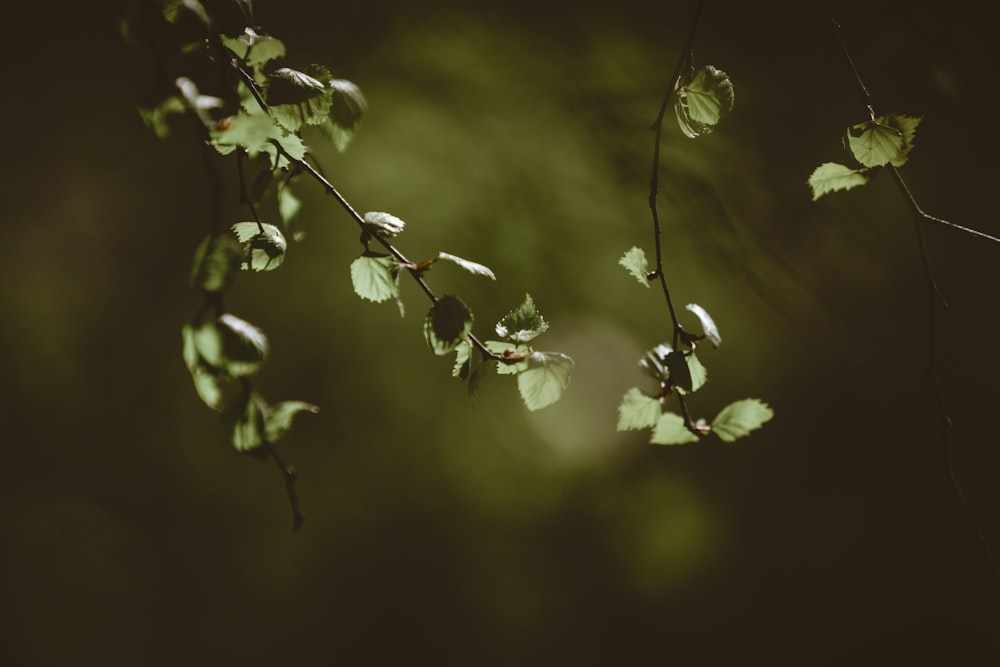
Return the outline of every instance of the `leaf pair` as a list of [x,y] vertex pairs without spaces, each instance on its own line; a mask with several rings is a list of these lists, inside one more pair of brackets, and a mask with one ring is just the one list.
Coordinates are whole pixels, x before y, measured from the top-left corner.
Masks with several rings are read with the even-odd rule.
[[[618,409],[619,417],[617,427],[618,431],[652,429],[650,440],[652,444],[670,445],[691,443],[699,441],[699,436],[688,429],[682,416],[663,410],[663,399],[647,395],[638,388],[631,388],[626,393]],[[732,403],[721,410],[710,424],[698,423],[696,428],[701,434],[714,433],[724,442],[732,442],[760,427],[773,417],[773,409],[758,399],[743,399]]]

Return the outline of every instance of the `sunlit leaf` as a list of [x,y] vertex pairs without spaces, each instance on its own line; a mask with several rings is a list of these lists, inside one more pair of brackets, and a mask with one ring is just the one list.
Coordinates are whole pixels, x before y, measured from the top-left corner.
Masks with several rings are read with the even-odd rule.
[[277,268],[283,263],[287,246],[287,242],[279,229],[273,225],[251,221],[235,223],[231,228],[237,239],[242,244],[243,252],[242,269],[252,271],[269,271]]
[[703,386],[707,380],[707,370],[702,364],[694,352],[691,352],[684,355],[688,372],[687,376],[690,378],[691,384],[690,388],[684,388],[681,392],[686,393],[695,392]]
[[439,252],[438,259],[445,260],[454,263],[472,274],[487,277],[496,281],[496,277],[492,270],[481,264],[455,256],[445,252]]
[[367,252],[352,262],[350,269],[352,282],[356,294],[364,299],[378,303],[399,297],[398,264],[391,256],[371,252]]
[[459,298],[451,295],[444,295],[435,302],[426,316],[424,324],[424,332],[426,341],[435,354],[440,355],[447,354],[456,348],[471,333],[473,322],[473,314]]
[[915,137],[916,130],[922,119],[921,117],[913,117],[896,114],[891,114],[881,117],[878,121],[900,132],[903,140],[903,144],[898,156],[890,162],[894,165],[892,166],[901,167],[906,163],[910,151],[912,150]]
[[243,251],[240,244],[231,236],[227,234],[205,238],[196,250],[193,262],[190,282],[193,287],[209,292],[218,292],[227,289],[232,283],[239,270],[243,255]]
[[515,344],[508,341],[486,341],[484,344],[491,353],[504,357],[505,361],[498,361],[496,365],[497,373],[501,375],[514,375],[521,372],[527,368],[527,360],[533,350],[529,346],[522,344]]
[[849,190],[867,183],[868,179],[861,169],[853,169],[837,163],[827,162],[816,168],[808,179],[808,184],[812,190],[813,201],[828,193],[843,190]]
[[734,106],[734,88],[726,72],[709,65],[698,70],[686,85],[680,85],[676,91],[674,107],[679,125],[683,133],[690,138],[696,138],[712,132],[717,124],[729,114]]
[[526,369],[518,374],[518,388],[523,401],[529,410],[538,410],[558,401],[569,384],[571,371],[574,364],[573,360],[565,354],[549,352],[534,352],[528,357]]
[[279,213],[286,231],[295,241],[301,241],[305,235],[300,221],[301,201],[287,185],[278,189],[276,195]]
[[666,359],[673,351],[671,346],[665,343],[661,343],[652,349],[646,352],[644,356],[639,362],[640,369],[649,376],[658,382],[663,382],[668,380],[670,374],[666,364]]
[[267,102],[276,120],[285,128],[293,133],[305,125],[316,125],[324,123],[331,109],[332,91],[321,81],[330,74],[322,67],[313,65],[305,72],[287,68],[278,68],[269,74],[265,88]]
[[367,102],[359,87],[351,81],[340,79],[332,79],[327,82],[332,94],[330,113],[327,119],[320,127],[323,132],[334,144],[339,151],[343,152],[348,146],[353,137],[362,116],[367,108]]
[[539,313],[530,294],[526,294],[525,300],[516,308],[503,317],[496,326],[496,332],[500,336],[516,343],[528,342],[547,330],[549,325]]
[[267,407],[265,411],[265,437],[269,443],[276,443],[284,436],[291,427],[294,417],[300,413],[307,412],[315,414],[319,412],[319,408],[312,404],[300,401],[285,401]]
[[[235,400],[242,390],[239,381],[226,374],[221,368],[214,367],[205,360],[199,352],[195,334],[197,328],[190,324],[186,324],[182,330],[183,351],[182,355],[192,378],[197,394],[206,405],[216,411],[222,411]],[[221,342],[216,346],[221,356]]]
[[876,167],[885,165],[904,158],[903,150],[904,144],[903,134],[900,130],[877,121],[868,121],[852,126],[847,130],[846,139],[849,148],[857,160],[866,167]]
[[705,309],[697,304],[692,303],[686,305],[686,309],[697,316],[701,324],[704,335],[714,347],[718,347],[721,343],[721,337],[717,327],[713,319]]
[[747,435],[753,430],[759,428],[773,417],[773,411],[768,405],[757,399],[743,399],[732,403],[721,410],[711,424],[711,430],[719,436],[724,442],[730,442]]
[[471,343],[466,339],[455,348],[456,356],[452,371],[452,376],[462,379],[467,379],[469,372],[472,347]]
[[402,232],[405,226],[405,222],[397,217],[385,212],[368,212],[364,214],[365,230],[369,233],[384,238],[393,238]]
[[165,99],[155,107],[149,108],[139,108],[140,116],[145,124],[155,133],[158,138],[163,139],[168,138],[170,130],[168,120],[171,115],[183,114],[186,109],[184,102],[179,96],[170,96]]
[[674,445],[698,442],[699,438],[685,427],[684,421],[682,417],[674,413],[666,412],[660,416],[652,433],[650,441],[652,444],[669,445]]
[[249,452],[262,446],[265,441],[265,433],[264,410],[261,399],[255,393],[245,392],[242,400],[231,409],[223,413],[223,423],[229,433],[231,442],[236,450],[240,452]]
[[661,403],[657,398],[649,396],[634,386],[627,391],[618,407],[618,414],[617,431],[651,428],[656,425],[661,413]]
[[242,319],[227,313],[218,317],[215,323],[220,337],[224,370],[233,377],[242,377],[252,375],[259,371],[268,354],[268,341],[262,330]]
[[245,149],[250,157],[254,157],[261,153],[266,153],[270,158],[270,167],[278,167],[287,164],[287,159],[280,155],[272,142],[278,142],[293,159],[302,159],[307,149],[300,138],[290,133],[277,124],[274,119],[252,106],[253,111],[243,111],[214,125],[210,131],[211,145],[221,154],[226,155],[241,147]]
[[648,261],[643,250],[637,247],[633,247],[623,255],[618,264],[625,268],[631,275],[635,277],[640,284],[648,288],[649,282],[647,275],[649,271]]
[[283,42],[271,36],[257,34],[253,29],[247,27],[242,34],[234,38],[224,35],[219,36],[224,45],[232,51],[241,60],[251,67],[257,67],[284,56],[286,51]]

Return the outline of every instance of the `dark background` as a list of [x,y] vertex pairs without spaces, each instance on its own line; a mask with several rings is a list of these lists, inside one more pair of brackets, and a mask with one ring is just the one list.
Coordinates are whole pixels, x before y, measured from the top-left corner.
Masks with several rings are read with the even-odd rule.
[[[409,223],[399,245],[414,259],[445,250],[490,265],[500,278],[493,284],[446,267],[429,274],[436,290],[459,293],[473,308],[481,335],[529,290],[552,326],[539,345],[571,354],[578,364],[563,401],[537,414],[523,409],[511,378],[488,378],[475,406],[421,339],[422,295],[406,284],[407,317],[353,296],[347,267],[359,249],[350,221],[317,189],[301,183],[308,235],[276,273],[240,277],[226,304],[269,334],[273,354],[257,383],[268,400],[308,399],[323,411],[298,420],[283,451],[299,470],[306,526],[294,535],[278,470],[232,451],[215,416],[196,397],[180,356],[180,328],[199,304],[187,281],[192,251],[209,227],[208,190],[193,134],[182,125],[163,143],[144,128],[135,109],[156,90],[147,51],[127,48],[119,37],[120,6],[22,4],[8,9],[3,258],[0,262],[3,427],[0,661],[10,665],[543,664],[722,664],[994,664],[1000,651],[1000,583],[947,479],[941,423],[928,375],[928,295],[911,215],[886,174],[861,189],[812,202],[805,178],[822,161],[850,161],[838,143],[843,127],[865,119],[864,104],[827,20],[816,4],[707,3],[694,58],[723,68],[736,84],[736,109],[714,135],[689,142],[668,116],[661,174],[667,272],[678,301],[700,303],[715,316],[725,342],[702,356],[712,380],[690,403],[708,419],[731,400],[758,395],[774,407],[776,418],[750,439],[673,447],[649,446],[643,433],[615,433],[616,405],[626,389],[644,382],[635,364],[643,351],[670,336],[665,304],[616,265],[633,244],[652,252],[647,196],[652,137],[648,131],[693,12],[688,3],[419,3],[257,2],[257,21],[289,46],[288,66],[322,63],[363,88],[371,106],[353,146],[343,155],[317,147],[331,178],[359,210],[389,210]],[[975,3],[846,3],[835,10],[878,110],[926,116],[904,176],[926,211],[997,235],[996,41]],[[997,246],[930,226],[926,236],[936,276],[951,305],[938,330],[935,359],[951,416],[953,462],[987,539],[998,540],[997,335]],[[228,220],[243,220],[231,162],[226,160]]]

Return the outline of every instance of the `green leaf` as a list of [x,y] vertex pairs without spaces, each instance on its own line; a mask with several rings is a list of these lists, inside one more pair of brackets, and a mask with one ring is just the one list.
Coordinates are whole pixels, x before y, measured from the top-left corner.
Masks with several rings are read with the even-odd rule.
[[698,442],[699,438],[686,428],[682,417],[674,413],[666,412],[661,415],[658,420],[651,436],[650,442],[653,444],[668,445],[674,445]]
[[648,288],[649,286],[649,281],[647,277],[649,270],[648,262],[644,252],[641,248],[633,247],[623,255],[618,264],[625,268],[631,275],[635,277],[640,284]]
[[459,298],[451,295],[444,295],[435,302],[427,314],[424,324],[424,332],[426,341],[435,354],[440,355],[448,354],[467,338],[472,329],[473,321],[473,314]]
[[456,356],[452,371],[452,377],[456,377],[462,379],[467,379],[469,373],[472,345],[467,339],[456,347]]
[[922,119],[921,117],[913,117],[896,114],[890,114],[877,119],[882,123],[900,132],[903,140],[903,144],[899,154],[896,158],[891,161],[893,166],[900,167],[904,165],[907,161],[909,152],[912,150],[915,137],[916,130]]
[[240,268],[243,255],[243,251],[239,243],[230,235],[212,236],[206,237],[198,247],[194,257],[190,281],[193,287],[211,293],[223,291],[231,285]]
[[291,427],[294,417],[303,411],[315,414],[319,412],[319,408],[312,404],[300,401],[284,401],[268,407],[264,413],[265,427],[265,436],[268,443],[276,443],[284,436]]
[[533,351],[529,346],[522,344],[513,344],[507,341],[486,341],[484,344],[491,353],[501,356],[508,361],[498,361],[496,365],[496,370],[499,375],[515,375],[521,372],[527,368],[527,359]]
[[257,373],[265,360],[268,352],[268,340],[260,329],[242,319],[227,313],[218,317],[215,324],[219,333],[219,341],[221,345],[222,367],[232,377],[245,377]]
[[235,223],[231,228],[237,239],[243,246],[243,258],[241,266],[242,270],[259,271],[269,271],[277,268],[283,263],[287,247],[287,243],[281,231],[273,225],[251,221]]
[[843,190],[849,190],[867,183],[868,179],[861,169],[853,169],[837,163],[826,162],[815,169],[808,179],[808,184],[812,190],[814,202],[827,193]]
[[214,124],[210,131],[210,144],[221,154],[226,155],[241,147],[245,149],[250,157],[254,157],[261,153],[267,154],[270,158],[270,163],[273,168],[277,168],[288,162],[280,155],[272,142],[278,142],[293,159],[302,159],[306,151],[305,145],[300,138],[288,132],[257,107],[251,107],[252,111],[242,111],[238,114],[227,119],[223,122]]
[[633,387],[626,392],[618,408],[618,416],[617,431],[636,430],[654,427],[660,418],[661,410],[661,403],[657,398],[648,396],[638,388]]
[[337,149],[342,152],[346,149],[351,141],[362,116],[367,108],[367,103],[359,87],[351,81],[339,79],[331,79],[327,83],[332,95],[329,118],[319,127],[329,140],[333,142]]
[[569,357],[561,353],[545,352],[534,352],[527,358],[527,369],[518,374],[518,386],[521,397],[528,409],[534,411],[548,406],[558,401],[569,384],[571,371],[575,362]]
[[882,166],[904,158],[903,151],[904,143],[903,134],[900,130],[875,120],[854,125],[847,129],[846,140],[849,148],[857,160],[866,167],[875,167]]
[[773,417],[773,411],[768,405],[757,399],[744,399],[732,403],[721,410],[711,424],[712,431],[718,435],[720,439],[726,442],[732,442],[739,438],[747,435],[752,431],[759,428]]
[[691,303],[686,305],[686,309],[695,314],[698,318],[701,324],[704,335],[714,347],[718,347],[721,343],[721,337],[717,327],[713,319],[705,309],[699,305]]
[[475,275],[484,276],[496,281],[496,277],[492,270],[481,264],[455,256],[445,252],[439,252],[438,259],[449,261],[456,264],[467,271]]
[[332,100],[332,92],[321,80],[329,77],[329,72],[320,66],[314,65],[303,72],[287,68],[279,68],[269,74],[265,88],[267,102],[277,122],[291,132],[295,132],[305,125],[318,125],[324,123],[330,111]]
[[684,355],[691,384],[690,390],[685,388],[684,392],[687,393],[696,391],[702,387],[707,382],[707,370],[702,364],[693,351]]
[[226,374],[220,369],[212,366],[203,358],[198,349],[195,333],[196,329],[193,325],[187,324],[182,328],[183,356],[186,365],[192,377],[196,392],[200,399],[211,409],[221,412],[227,408],[243,390],[239,381]]
[[140,116],[146,126],[153,130],[157,137],[161,139],[166,139],[169,135],[170,131],[168,121],[169,115],[183,114],[186,109],[184,102],[179,96],[169,96],[157,106],[150,108],[139,108]]
[[301,241],[305,235],[300,221],[301,201],[287,185],[278,189],[276,195],[279,213],[281,218],[286,232],[296,241]]
[[674,106],[679,126],[684,134],[690,138],[695,138],[711,133],[717,124],[730,113],[734,105],[734,88],[726,73],[709,65],[698,70],[686,85],[680,85],[676,91]]
[[672,351],[665,357],[664,364],[667,370],[667,377],[672,384],[688,392],[693,391],[693,379],[690,368],[687,361],[687,355],[680,351]]
[[286,51],[283,42],[273,37],[258,34],[248,26],[242,34],[235,38],[224,35],[220,36],[223,44],[250,67],[258,67],[284,56]]
[[352,282],[356,294],[364,299],[378,303],[399,298],[399,264],[391,256],[370,252],[366,252],[352,262],[350,269]]
[[395,237],[402,232],[405,226],[405,222],[397,217],[385,212],[366,212],[364,216],[365,225],[364,229],[370,234],[384,238],[391,238]]
[[223,423],[229,433],[231,442],[236,450],[240,452],[249,452],[262,446],[265,441],[265,433],[264,410],[263,402],[257,394],[250,392],[244,392],[243,400],[231,410],[223,413]]
[[496,326],[496,332],[500,336],[516,343],[528,342],[547,330],[549,325],[538,312],[531,295],[527,294],[522,304],[504,316]]

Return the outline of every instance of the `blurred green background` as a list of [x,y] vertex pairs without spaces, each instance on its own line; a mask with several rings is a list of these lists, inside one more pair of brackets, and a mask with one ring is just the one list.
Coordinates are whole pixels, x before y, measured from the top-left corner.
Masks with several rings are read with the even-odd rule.
[[[351,222],[317,189],[303,182],[307,239],[293,246],[279,272],[240,277],[226,305],[270,334],[272,356],[258,383],[266,398],[314,401],[323,412],[298,419],[283,452],[298,469],[307,525],[294,535],[278,470],[232,451],[214,414],[198,401],[180,356],[180,328],[199,304],[187,284],[190,256],[209,226],[208,189],[193,136],[182,124],[166,143],[144,128],[135,109],[154,88],[148,54],[121,44],[118,4],[21,4],[8,9],[12,46],[4,118],[8,133],[0,340],[4,350],[0,662],[11,665],[544,664],[715,664],[735,660],[774,664],[986,664],[1000,652],[1000,584],[946,478],[939,418],[927,374],[928,298],[911,217],[888,177],[813,204],[805,180],[817,164],[848,159],[838,143],[842,128],[865,119],[863,102],[823,13],[812,3],[708,3],[696,44],[695,61],[724,68],[736,85],[735,111],[715,134],[692,143],[667,119],[661,177],[667,272],[677,300],[703,304],[719,323],[724,345],[702,355],[712,380],[691,402],[708,419],[731,400],[757,395],[775,407],[776,419],[747,441],[668,447],[649,446],[643,433],[615,433],[616,405],[627,388],[644,383],[635,363],[644,350],[669,337],[669,320],[659,294],[638,287],[616,262],[632,244],[652,252],[647,197],[654,117],[693,11],[690,3],[369,2],[356,5],[256,1],[257,21],[289,46],[289,67],[321,62],[362,87],[371,107],[348,153],[319,150],[328,175],[359,210],[387,210],[409,222],[399,246],[413,259],[446,250],[494,268],[496,284],[444,267],[429,276],[436,290],[460,294],[473,308],[481,334],[529,291],[552,326],[539,345],[575,357],[573,383],[560,404],[535,414],[522,408],[510,378],[488,377],[475,406],[421,339],[422,294],[406,283],[407,316],[354,297],[347,268],[359,249]],[[927,211],[996,234],[995,36],[973,3],[845,2],[835,9],[879,111],[925,115],[905,177]],[[996,403],[999,393],[996,247],[936,227],[926,232],[937,279],[952,306],[940,325],[936,359],[953,420],[954,462],[988,539],[1000,540]],[[227,220],[244,219],[231,163],[227,161]]]

